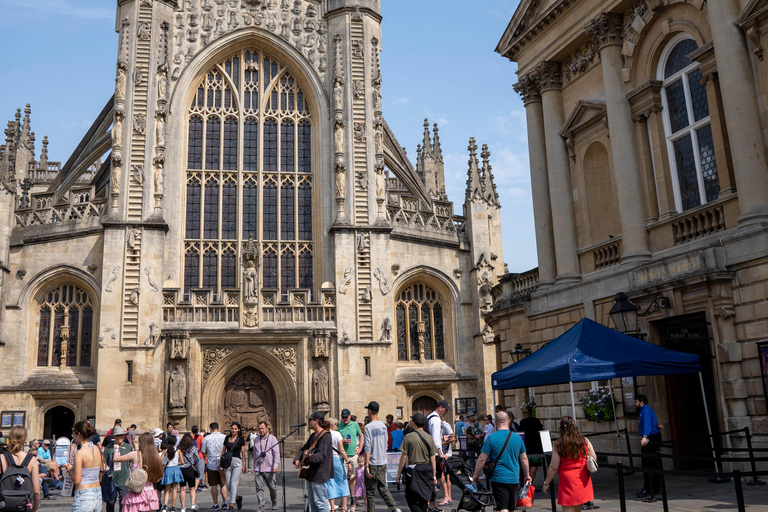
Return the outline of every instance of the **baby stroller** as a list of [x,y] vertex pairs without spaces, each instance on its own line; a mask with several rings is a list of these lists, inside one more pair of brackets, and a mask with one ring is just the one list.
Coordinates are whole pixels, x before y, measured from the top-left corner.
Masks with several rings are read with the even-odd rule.
[[484,512],[486,507],[494,507],[495,503],[492,491],[486,489],[482,482],[478,483],[476,491],[472,491],[469,487],[472,482],[472,478],[474,469],[469,463],[458,457],[450,457],[445,462],[445,470],[449,476],[451,482],[462,490],[462,495],[457,508],[451,510],[457,512],[463,510],[470,512]]

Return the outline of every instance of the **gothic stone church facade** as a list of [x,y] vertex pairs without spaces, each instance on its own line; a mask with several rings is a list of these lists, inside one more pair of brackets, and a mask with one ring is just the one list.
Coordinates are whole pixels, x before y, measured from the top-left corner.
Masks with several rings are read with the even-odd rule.
[[234,420],[249,428],[264,418],[281,435],[315,408],[337,415],[344,406],[361,415],[368,400],[379,400],[383,412],[408,414],[444,398],[475,397],[478,409],[493,407],[487,371],[497,368],[497,352],[482,316],[491,306],[490,290],[504,270],[498,200],[487,152],[471,141],[464,215],[457,215],[445,192],[442,155],[437,127],[426,126],[414,169],[382,115],[380,64],[381,20],[379,0],[119,0],[116,24],[119,37],[114,95],[64,166],[48,160],[46,139],[37,157],[28,109],[9,123],[2,155],[0,246],[0,352],[3,362],[0,409],[25,413],[25,425],[36,435],[58,434],[67,417],[95,417],[97,427],[106,430],[117,416],[147,429],[175,420],[181,430],[218,420],[225,428]]

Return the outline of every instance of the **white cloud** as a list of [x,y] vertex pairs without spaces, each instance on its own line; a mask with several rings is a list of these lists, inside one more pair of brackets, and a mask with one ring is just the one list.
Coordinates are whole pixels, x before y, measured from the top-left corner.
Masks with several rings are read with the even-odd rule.
[[411,99],[407,97],[392,97],[391,99],[393,104],[405,104],[410,103]]
[[112,20],[115,16],[115,10],[109,8],[76,6],[65,0],[36,0],[31,2],[28,0],[1,0],[5,3],[29,8],[38,11],[69,16],[78,18],[93,19],[105,19]]

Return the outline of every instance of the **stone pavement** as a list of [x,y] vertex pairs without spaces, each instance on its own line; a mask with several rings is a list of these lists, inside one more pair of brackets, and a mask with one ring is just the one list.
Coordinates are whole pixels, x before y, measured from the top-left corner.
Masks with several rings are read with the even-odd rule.
[[[704,478],[680,477],[667,477],[667,483],[670,512],[737,512],[734,482],[713,485]],[[618,481],[614,471],[601,468],[594,476],[595,505],[600,507],[600,512],[620,512]],[[625,478],[627,497],[627,512],[654,512],[664,510],[661,501],[654,503],[644,503],[634,496],[642,486],[642,475],[634,474]],[[296,470],[289,463],[286,481],[287,511],[302,512],[304,505],[302,480],[298,479]],[[768,512],[768,486],[743,486],[747,512]],[[254,512],[257,508],[253,474],[244,474],[240,482],[239,490],[244,499],[243,512]],[[43,512],[68,512],[71,508],[71,498],[59,498],[54,501],[43,501],[41,507]],[[550,497],[538,491],[536,494],[533,511],[551,511]],[[212,504],[210,491],[197,494],[200,511],[209,511]],[[403,512],[408,512],[403,490],[397,492],[394,484],[390,484],[390,490]],[[443,512],[449,512],[457,506],[461,493],[455,485],[453,491],[453,505],[443,507]],[[278,511],[283,511],[281,482],[278,481]],[[386,512],[383,502],[377,495],[376,505],[379,512]],[[544,478],[539,474],[535,483],[540,490]],[[364,507],[358,506],[356,512],[365,512]],[[191,503],[187,495],[187,507]],[[177,504],[177,512],[181,506]]]

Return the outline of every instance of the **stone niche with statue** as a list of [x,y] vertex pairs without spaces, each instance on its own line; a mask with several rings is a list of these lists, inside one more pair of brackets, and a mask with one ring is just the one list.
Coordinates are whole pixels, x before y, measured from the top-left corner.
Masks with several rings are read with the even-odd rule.
[[190,348],[190,341],[189,334],[185,331],[170,331],[162,333],[166,343],[166,352],[168,356],[168,362],[166,366],[168,388],[167,395],[168,418],[175,423],[178,427],[182,427],[188,414],[187,408],[188,386],[188,372]]

